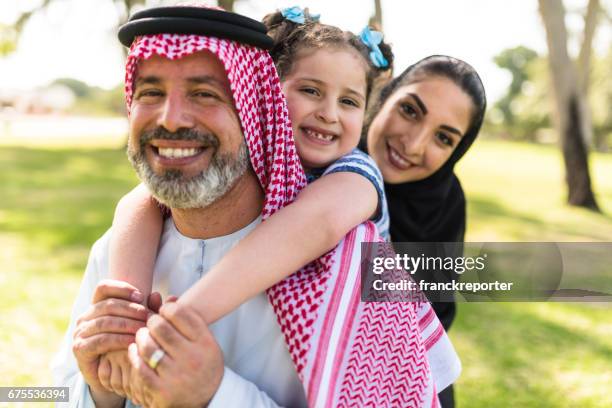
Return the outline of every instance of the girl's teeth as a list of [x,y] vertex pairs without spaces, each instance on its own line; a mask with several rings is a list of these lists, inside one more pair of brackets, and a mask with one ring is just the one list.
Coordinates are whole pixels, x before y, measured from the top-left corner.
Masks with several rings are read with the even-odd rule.
[[181,158],[190,157],[195,155],[199,152],[199,148],[159,148],[158,151],[160,156],[168,158]]
[[328,142],[333,140],[333,135],[326,135],[316,132],[312,131],[307,129],[306,132],[313,137],[320,140],[327,141],[329,141]]

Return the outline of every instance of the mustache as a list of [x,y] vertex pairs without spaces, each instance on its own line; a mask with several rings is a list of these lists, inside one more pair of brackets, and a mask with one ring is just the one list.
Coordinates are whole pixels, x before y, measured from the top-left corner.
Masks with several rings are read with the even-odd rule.
[[158,127],[158,128],[142,132],[140,136],[140,147],[142,148],[153,139],[180,140],[199,141],[206,147],[218,147],[220,143],[218,138],[212,132],[205,132],[194,129],[182,128],[175,132],[170,132],[162,127]]

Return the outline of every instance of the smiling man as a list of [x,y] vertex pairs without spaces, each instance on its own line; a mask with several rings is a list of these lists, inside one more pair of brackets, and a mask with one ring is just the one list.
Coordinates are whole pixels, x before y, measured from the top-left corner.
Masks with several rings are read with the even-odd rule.
[[[94,245],[62,348],[53,365],[58,385],[70,387],[71,406],[121,406],[126,400],[150,406],[265,407],[276,406],[340,406],[356,400],[374,406],[432,406],[437,391],[456,379],[459,361],[428,303],[360,303],[360,242],[377,240],[376,228],[370,223],[355,228],[332,252],[242,305],[209,327],[194,310],[181,303],[167,303],[154,316],[140,304],[142,297],[130,284],[108,280],[109,232]],[[126,99],[130,122],[129,159],[155,198],[169,208],[172,216],[166,220],[154,269],[153,291],[180,296],[259,223],[293,201],[306,182],[293,141],[286,105],[271,57],[265,50],[272,44],[262,24],[232,13],[196,7],[164,7],[145,10],[133,16],[120,31],[120,38],[130,49],[126,66]],[[131,376],[113,377],[104,385],[100,356],[129,347]]]

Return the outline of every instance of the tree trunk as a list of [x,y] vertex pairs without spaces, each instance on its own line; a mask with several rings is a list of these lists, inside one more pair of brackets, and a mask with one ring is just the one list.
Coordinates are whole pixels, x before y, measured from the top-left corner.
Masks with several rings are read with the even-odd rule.
[[584,104],[586,103],[580,90],[575,64],[570,59],[567,49],[567,32],[564,21],[565,11],[561,0],[539,0],[539,7],[546,31],[549,54],[549,67],[552,81],[555,106],[555,121],[560,137],[565,166],[566,180],[568,188],[568,204],[583,207],[599,211],[591,186],[588,162],[588,153],[585,141],[585,135],[589,130],[590,124],[585,123]]
[[383,20],[382,11],[381,0],[374,0],[375,11],[374,14],[370,19],[368,25],[376,29],[377,30],[382,31],[383,29]]
[[585,141],[588,146],[593,146],[597,147],[598,144],[594,137],[592,126],[592,113],[588,101],[591,67],[591,57],[592,45],[596,30],[600,7],[599,0],[589,0],[584,20],[584,31],[582,43],[577,63],[578,75],[578,83],[580,91],[584,101],[584,112],[585,122],[589,131],[585,134]]
[[585,17],[584,34],[579,56],[578,59],[578,65],[579,83],[581,91],[584,96],[588,95],[588,90],[590,79],[590,64],[593,39],[595,35],[599,15],[600,7],[599,0],[589,0]]

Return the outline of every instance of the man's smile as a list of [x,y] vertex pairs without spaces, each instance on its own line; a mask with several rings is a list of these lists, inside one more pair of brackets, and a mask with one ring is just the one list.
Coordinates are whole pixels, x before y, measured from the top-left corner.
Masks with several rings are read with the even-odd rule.
[[195,163],[202,159],[206,160],[211,158],[214,152],[214,147],[197,140],[180,140],[154,139],[145,145],[145,151],[152,153],[147,155],[151,161],[151,165],[155,167],[159,166],[169,168],[185,167]]

